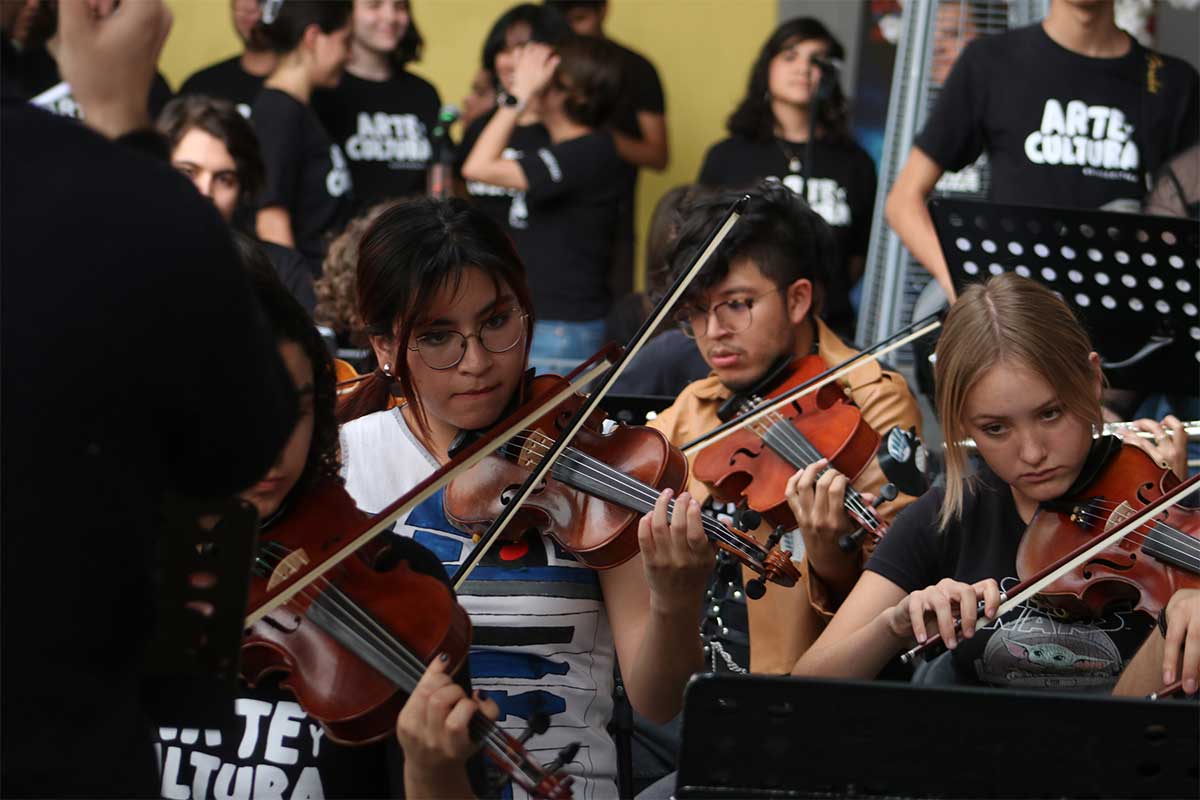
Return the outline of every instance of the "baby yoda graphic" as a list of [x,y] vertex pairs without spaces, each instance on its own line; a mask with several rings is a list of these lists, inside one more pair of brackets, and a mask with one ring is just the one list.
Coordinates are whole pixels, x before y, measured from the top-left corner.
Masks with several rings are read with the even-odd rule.
[[1121,657],[1116,645],[1105,632],[1092,628],[1072,627],[1066,632],[1049,633],[1044,630],[999,630],[992,635],[975,667],[981,679],[988,683],[1018,687],[1070,688],[1111,686],[1121,668]]

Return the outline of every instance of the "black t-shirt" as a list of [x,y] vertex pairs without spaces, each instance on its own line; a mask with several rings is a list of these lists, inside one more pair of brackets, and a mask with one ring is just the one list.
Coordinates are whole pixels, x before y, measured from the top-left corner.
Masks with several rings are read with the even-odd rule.
[[[999,620],[979,629],[974,637],[961,641],[952,658],[958,675],[963,681],[1020,688],[1077,689],[1108,692],[1154,626],[1154,620],[1141,612],[1114,613],[1097,621],[1077,624],[1045,616],[1027,602]],[[993,577],[1004,591],[1016,586],[1016,552],[1026,526],[1019,516],[1009,486],[985,467],[966,491],[962,517],[939,533],[937,518],[945,492],[941,489],[932,489],[897,516],[865,567],[910,592],[930,587],[946,576],[969,584]]]
[[272,242],[258,241],[276,271],[281,283],[311,316],[315,307],[316,302],[313,278],[307,260],[297,251]]
[[[6,97],[0,117],[0,170],[5,201],[0,208],[0,261],[5,265],[0,296],[1,491],[3,652],[0,709],[4,731],[1,793],[7,796],[132,796],[153,794],[157,781],[150,735],[141,700],[140,661],[156,603],[150,569],[161,504],[168,490],[203,497],[229,496],[264,475],[294,426],[295,392],[224,225],[211,203],[166,163],[123,149],[86,128]],[[231,380],[231,358],[239,367]]]
[[608,278],[624,180],[620,171],[622,163],[609,133],[597,131],[570,140],[524,152],[518,160],[529,184],[524,200],[528,213],[526,228],[512,230],[515,245],[527,268],[534,304],[539,319],[577,322],[605,318],[612,304]]
[[198,71],[185,80],[179,91],[180,95],[201,95],[228,100],[235,104],[242,116],[249,117],[255,99],[262,88],[266,76],[255,76],[245,71],[241,63],[240,56],[235,56]]
[[[651,62],[640,54],[612,41],[622,56],[622,91],[611,123],[613,128],[630,136],[641,138],[641,133],[637,116],[640,111],[665,115],[665,100],[662,85],[656,69]],[[635,225],[635,202],[638,167],[622,162],[626,184],[620,207],[614,268],[617,272],[614,285],[620,290],[631,291],[633,277]]]
[[991,167],[990,198],[996,202],[1095,209],[1120,200],[1118,210],[1138,210],[1147,189],[1146,176],[1200,137],[1200,80],[1195,69],[1176,58],[1160,55],[1132,41],[1129,53],[1119,58],[1088,58],[1055,44],[1039,24],[1004,34],[976,39],[965,48],[944,86],[938,104],[915,144],[945,170],[959,170],[987,151]]
[[[466,191],[472,202],[487,215],[513,235],[515,231],[527,229],[529,222],[529,215],[524,192],[477,181],[465,181]],[[503,154],[505,158],[516,160],[541,148],[550,146],[550,138],[545,128],[539,123],[515,127]],[[469,125],[464,133],[456,169],[461,178],[461,167],[494,112],[490,111]]]
[[[274,681],[252,688],[244,685],[235,705],[233,722],[221,729],[160,728],[156,746],[160,753],[162,798],[189,797],[193,800],[211,800],[224,797],[355,798],[403,797],[403,755],[393,734],[377,743],[363,746],[341,746],[329,739],[321,725],[302,709],[294,695]],[[443,565],[430,551],[409,538],[385,534],[394,557],[407,562],[412,571],[431,576],[449,584]],[[481,758],[472,759],[471,777],[477,788],[483,785]],[[470,692],[469,669],[466,665],[458,671],[458,683]]]
[[613,116],[613,127],[631,136],[641,136],[637,118],[639,112],[665,113],[665,100],[662,85],[656,69],[650,61],[635,51],[616,43],[612,42],[622,55],[622,95]]
[[425,194],[427,175],[432,156],[431,139],[440,108],[440,100],[435,88],[425,80],[406,71],[398,71],[389,81],[367,80],[345,73],[336,89],[316,91],[313,96],[313,107],[329,134],[340,146],[349,163],[354,185],[356,207],[361,211],[375,203],[389,198]]
[[307,258],[315,275],[319,275],[326,246],[326,235],[336,232],[346,221],[350,212],[352,179],[345,159],[339,146],[333,142],[311,108],[283,91],[266,87],[258,96],[253,107],[252,118],[259,140],[266,168],[266,185],[258,202],[259,208],[282,207],[289,212],[296,249]]
[[847,263],[852,257],[866,257],[876,190],[876,169],[870,156],[856,142],[836,143],[820,140],[813,141],[812,175],[806,188],[802,176],[806,145],[774,138],[762,143],[736,135],[718,142],[707,153],[698,180],[701,185],[726,188],[748,188],[762,178],[778,180],[804,199],[833,228],[840,252],[838,270],[827,281],[823,318],[839,334],[853,338],[854,317],[849,300],[851,285]]

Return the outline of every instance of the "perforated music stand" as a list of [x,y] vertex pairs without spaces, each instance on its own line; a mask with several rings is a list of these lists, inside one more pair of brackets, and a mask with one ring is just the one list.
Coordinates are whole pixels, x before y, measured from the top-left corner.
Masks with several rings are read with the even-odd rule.
[[1075,312],[1091,336],[1113,387],[1193,396],[1200,393],[1200,228],[1194,220],[1083,210],[1001,204],[942,198],[930,201],[930,211],[956,290],[961,291],[967,284],[1009,271],[1037,280],[1057,292]]
[[1195,700],[1152,701],[1091,695],[970,688],[934,688],[884,682],[833,681],[779,677],[710,675],[694,677],[686,692],[676,798],[946,797],[963,798],[1200,797],[1200,717]]
[[143,661],[143,693],[154,722],[164,726],[219,727],[232,718],[239,671],[239,656],[246,609],[250,569],[257,537],[258,517],[253,507],[235,498],[207,502],[171,495],[163,505],[153,571],[155,606],[153,630]]

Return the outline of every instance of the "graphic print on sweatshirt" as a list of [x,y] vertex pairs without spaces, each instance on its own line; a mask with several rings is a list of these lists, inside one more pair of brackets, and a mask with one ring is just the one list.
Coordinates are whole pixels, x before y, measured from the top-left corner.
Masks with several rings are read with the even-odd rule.
[[[473,629],[470,659],[472,685],[485,691],[500,707],[499,727],[518,737],[537,713],[549,716],[549,730],[529,740],[526,747],[541,763],[551,762],[562,748],[576,741],[583,745],[565,771],[577,776],[572,789],[576,798],[603,796],[615,790],[616,766],[615,749],[604,727],[612,712],[614,646],[596,574],[549,538],[530,533],[523,540],[495,545],[459,590],[458,599],[471,616]],[[413,510],[405,523],[396,525],[396,532],[414,539],[437,555],[452,578],[474,546],[472,538],[449,525],[443,510],[441,491]],[[525,798],[523,790],[508,784],[503,797]]]

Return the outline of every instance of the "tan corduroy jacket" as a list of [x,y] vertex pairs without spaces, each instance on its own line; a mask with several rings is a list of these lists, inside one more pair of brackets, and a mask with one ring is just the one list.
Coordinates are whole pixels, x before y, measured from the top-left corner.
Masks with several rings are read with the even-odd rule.
[[[790,590],[772,584],[762,599],[747,601],[752,673],[790,673],[795,662],[820,633],[842,599],[834,597],[821,580],[808,569],[806,560],[799,562],[804,580]],[[920,411],[902,376],[882,369],[874,359],[867,361],[839,380],[845,392],[862,411],[865,422],[883,435],[895,426],[920,428]],[[732,393],[713,375],[689,384],[670,407],[648,424],[664,433],[673,445],[680,446],[718,426],[717,409]],[[856,354],[818,319],[818,354],[829,366],[840,363]],[[858,491],[877,492],[886,481],[875,458],[852,484]],[[879,515],[888,521],[914,498],[903,495],[879,508]],[[689,490],[700,502],[708,498],[710,487],[689,476]],[[770,531],[765,524],[754,534],[763,541]],[[746,569],[746,578],[754,576]],[[869,553],[864,549],[864,561]]]

